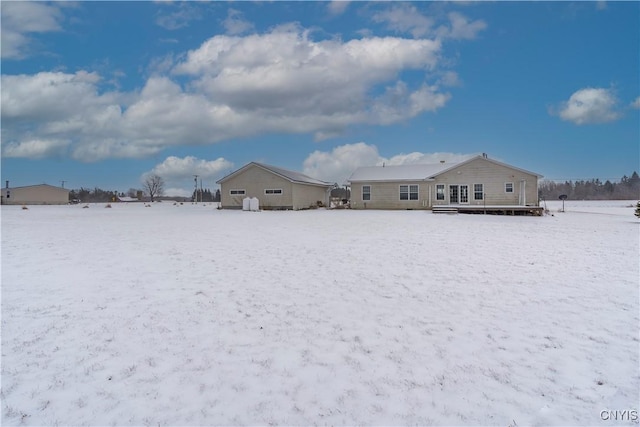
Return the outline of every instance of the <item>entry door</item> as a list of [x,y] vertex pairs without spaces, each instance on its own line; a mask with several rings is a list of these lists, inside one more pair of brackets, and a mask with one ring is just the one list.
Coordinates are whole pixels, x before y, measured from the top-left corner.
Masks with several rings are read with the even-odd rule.
[[460,203],[469,203],[469,196],[468,185],[460,185]]
[[455,204],[459,203],[459,186],[457,185],[451,185],[449,186],[450,194],[449,200],[450,204]]

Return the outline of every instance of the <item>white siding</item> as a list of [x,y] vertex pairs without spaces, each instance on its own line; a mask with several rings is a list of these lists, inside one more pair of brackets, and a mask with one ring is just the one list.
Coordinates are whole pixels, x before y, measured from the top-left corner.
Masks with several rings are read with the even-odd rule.
[[69,190],[48,185],[36,185],[30,186],[11,188],[2,188],[2,204],[19,204],[42,205],[57,205],[69,203]]
[[[499,164],[479,157],[438,175],[433,180],[411,181],[388,181],[384,182],[364,181],[351,182],[351,208],[356,209],[429,209],[434,205],[450,205],[450,185],[468,185],[468,202],[464,205],[538,205],[538,190],[537,175],[504,165]],[[419,184],[419,199],[415,201],[399,200],[399,185]],[[484,200],[474,200],[474,184],[483,184]],[[371,189],[371,199],[367,201],[362,200],[362,185],[369,185]],[[436,200],[437,184],[445,185],[445,200]],[[514,193],[505,193],[505,182],[513,182]],[[520,192],[524,185],[524,193]]]
[[[317,205],[318,200],[326,204],[328,200],[328,187],[295,183],[256,165],[252,165],[245,170],[221,183],[221,202],[222,208],[242,208],[242,200],[246,197],[258,197],[261,209],[305,209]],[[245,190],[245,195],[229,195],[231,189],[240,189]],[[281,189],[283,194],[265,194],[265,189]]]
[[[449,185],[469,185],[469,205],[481,205],[485,203],[489,205],[518,205],[522,203],[520,189],[524,181],[526,201],[526,205],[538,205],[537,176],[516,169],[503,166],[481,159],[475,159],[470,162],[453,169],[438,176],[432,184],[434,193],[437,184],[445,184],[445,201],[436,201],[434,196],[434,204],[449,204]],[[483,184],[486,200],[474,200],[473,189],[473,184]],[[505,193],[505,185],[508,181],[513,183],[513,193]]]
[[[395,181],[393,182],[366,182],[352,183],[351,190],[351,207],[354,209],[425,209],[424,202],[428,197],[428,182],[422,181]],[[400,200],[400,185],[418,185],[418,200]],[[371,188],[371,195],[370,200],[366,201],[362,200],[362,185],[369,185]]]
[[[221,184],[221,202],[222,208],[242,208],[242,200],[246,197],[255,197],[259,199],[261,207],[266,209],[273,208],[292,208],[293,204],[292,183],[288,180],[283,178],[255,165],[252,165],[244,171],[235,176],[231,177],[226,181]],[[265,189],[283,189],[282,194],[277,194],[265,195]],[[245,190],[245,195],[231,195],[229,191],[233,189],[240,189]]]

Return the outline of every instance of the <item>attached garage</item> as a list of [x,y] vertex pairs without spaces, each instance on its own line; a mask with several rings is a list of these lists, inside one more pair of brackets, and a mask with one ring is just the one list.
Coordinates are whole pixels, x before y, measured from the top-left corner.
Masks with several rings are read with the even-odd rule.
[[1,198],[2,204],[11,205],[60,205],[69,203],[69,190],[59,187],[53,186],[45,184],[9,188],[8,185],[2,189]]

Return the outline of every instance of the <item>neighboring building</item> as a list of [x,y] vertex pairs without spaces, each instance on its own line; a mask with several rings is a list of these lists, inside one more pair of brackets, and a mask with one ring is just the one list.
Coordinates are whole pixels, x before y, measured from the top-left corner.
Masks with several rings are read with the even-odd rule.
[[60,205],[69,203],[69,190],[59,187],[52,186],[47,184],[43,184],[19,187],[10,188],[7,181],[7,186],[1,190],[1,203],[9,205]]
[[484,153],[462,162],[414,165],[365,167],[357,169],[348,180],[351,186],[351,209],[431,209],[438,206],[538,206],[538,180],[541,175],[490,159]]
[[140,202],[142,201],[141,198],[138,198],[126,196],[114,196],[114,202],[131,203],[136,202]]
[[217,181],[221,188],[221,208],[226,209],[241,209],[243,205],[243,199],[247,197],[252,198],[257,198],[261,209],[290,209],[294,210],[305,209],[316,205],[320,202],[327,206],[329,202],[330,191],[334,184],[312,178],[301,173],[255,162],[252,162]]

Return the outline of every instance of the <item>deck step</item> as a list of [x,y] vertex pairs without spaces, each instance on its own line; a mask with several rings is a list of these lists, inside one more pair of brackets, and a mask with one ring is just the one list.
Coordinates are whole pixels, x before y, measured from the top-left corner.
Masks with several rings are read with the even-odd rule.
[[458,208],[454,207],[439,207],[435,206],[432,208],[432,212],[435,213],[446,213],[451,214],[458,213]]

